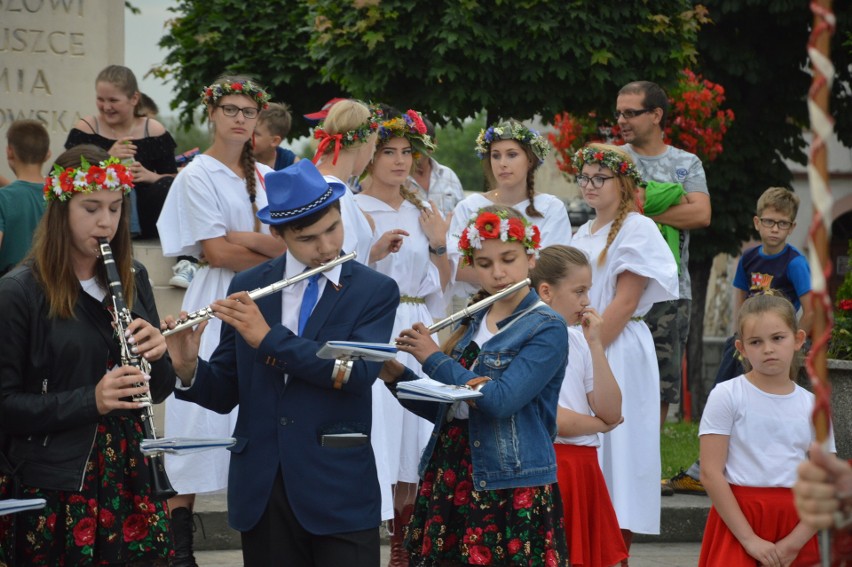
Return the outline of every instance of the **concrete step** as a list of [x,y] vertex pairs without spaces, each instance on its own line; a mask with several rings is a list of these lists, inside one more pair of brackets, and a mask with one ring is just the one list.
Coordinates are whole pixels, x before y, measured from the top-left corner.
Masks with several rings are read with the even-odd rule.
[[[633,542],[646,544],[659,543],[701,543],[707,516],[710,508],[710,499],[705,496],[677,494],[670,497],[663,497],[661,512],[661,534],[655,536],[635,534]],[[241,545],[239,533],[228,526],[227,519],[227,495],[225,491],[213,493],[201,494],[196,497],[195,511],[200,518],[194,540],[195,548],[200,551],[239,549]],[[382,529],[382,541],[387,545],[387,533]]]
[[133,240],[133,254],[135,259],[144,264],[148,271],[149,275],[155,286],[168,286],[169,279],[173,276],[172,267],[175,263],[175,259],[163,256],[162,249],[159,240]]
[[177,318],[180,312],[186,289],[178,288],[167,285],[155,285],[153,291],[158,313],[162,320],[167,315],[171,315]]

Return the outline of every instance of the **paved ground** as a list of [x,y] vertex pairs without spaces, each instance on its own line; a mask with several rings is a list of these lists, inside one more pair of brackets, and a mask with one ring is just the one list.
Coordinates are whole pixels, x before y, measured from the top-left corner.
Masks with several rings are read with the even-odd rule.
[[[633,545],[630,567],[693,567],[697,566],[700,549],[700,543],[646,543]],[[222,551],[214,551],[196,552],[196,558],[200,567],[238,567],[242,565],[242,559],[241,552],[237,550],[226,550]],[[382,546],[382,565],[386,565],[389,557],[389,550],[388,546]]]

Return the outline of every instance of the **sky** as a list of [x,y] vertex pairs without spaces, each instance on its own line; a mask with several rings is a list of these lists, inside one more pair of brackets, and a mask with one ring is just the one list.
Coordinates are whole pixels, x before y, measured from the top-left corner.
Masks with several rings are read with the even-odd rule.
[[161,64],[167,53],[158,46],[159,39],[165,34],[165,22],[175,15],[166,9],[175,3],[171,0],[134,0],[133,4],[141,10],[141,14],[135,15],[128,10],[125,11],[125,65],[134,71],[140,86],[140,90],[151,97],[158,105],[161,116],[174,116],[176,112],[169,109],[172,85],[152,76],[144,76],[153,66]]

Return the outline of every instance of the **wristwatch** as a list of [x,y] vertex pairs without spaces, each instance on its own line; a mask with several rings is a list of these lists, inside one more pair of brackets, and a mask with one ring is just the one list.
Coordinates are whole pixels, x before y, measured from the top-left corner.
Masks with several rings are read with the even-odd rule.
[[429,248],[429,252],[438,256],[442,256],[446,253],[447,249],[445,245],[441,245],[433,249],[430,245]]

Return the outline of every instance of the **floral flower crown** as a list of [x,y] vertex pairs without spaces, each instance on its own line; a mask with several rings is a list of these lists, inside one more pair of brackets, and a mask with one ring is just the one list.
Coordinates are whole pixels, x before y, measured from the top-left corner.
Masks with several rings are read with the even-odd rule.
[[208,106],[213,106],[223,97],[229,95],[244,95],[251,98],[263,109],[267,109],[271,96],[262,88],[250,80],[238,80],[236,81],[231,81],[216,83],[204,88],[201,94],[202,103]]
[[393,137],[404,137],[410,141],[416,157],[423,152],[430,153],[435,150],[436,146],[427,132],[427,127],[423,121],[421,113],[411,109],[401,116],[390,119],[385,119],[384,114],[380,107],[373,108],[374,118],[378,125],[378,135],[380,141],[386,141]]
[[319,140],[318,146],[313,160],[315,164],[325,152],[328,146],[333,142],[334,144],[334,155],[332,165],[336,164],[339,154],[341,148],[347,148],[357,144],[366,142],[370,135],[378,129],[379,125],[372,114],[367,121],[356,128],[345,132],[332,135],[327,133],[323,127],[324,123],[321,121],[314,131],[314,138]]
[[62,168],[59,164],[54,164],[53,173],[46,178],[43,191],[45,201],[67,201],[76,193],[90,193],[101,190],[118,191],[128,194],[133,186],[133,178],[131,174],[118,158],[112,157],[95,165],[90,165],[84,156],[80,156],[81,168]]
[[480,159],[484,159],[489,155],[491,145],[494,141],[503,140],[514,140],[523,145],[529,146],[541,165],[552,147],[545,138],[538,131],[528,128],[519,122],[511,121],[505,121],[482,130],[476,140],[475,152]]
[[529,223],[525,218],[508,217],[508,211],[490,212],[481,209],[477,214],[473,215],[460,237],[458,246],[462,256],[462,265],[473,265],[473,255],[474,249],[481,249],[483,240],[499,238],[502,242],[520,242],[526,249],[527,254],[537,257],[541,239],[540,232],[537,226]]
[[633,162],[617,152],[608,149],[604,149],[587,146],[577,151],[573,156],[572,163],[579,175],[582,171],[583,166],[588,163],[597,163],[613,171],[616,175],[630,177],[638,187],[643,187],[645,182],[639,173]]

